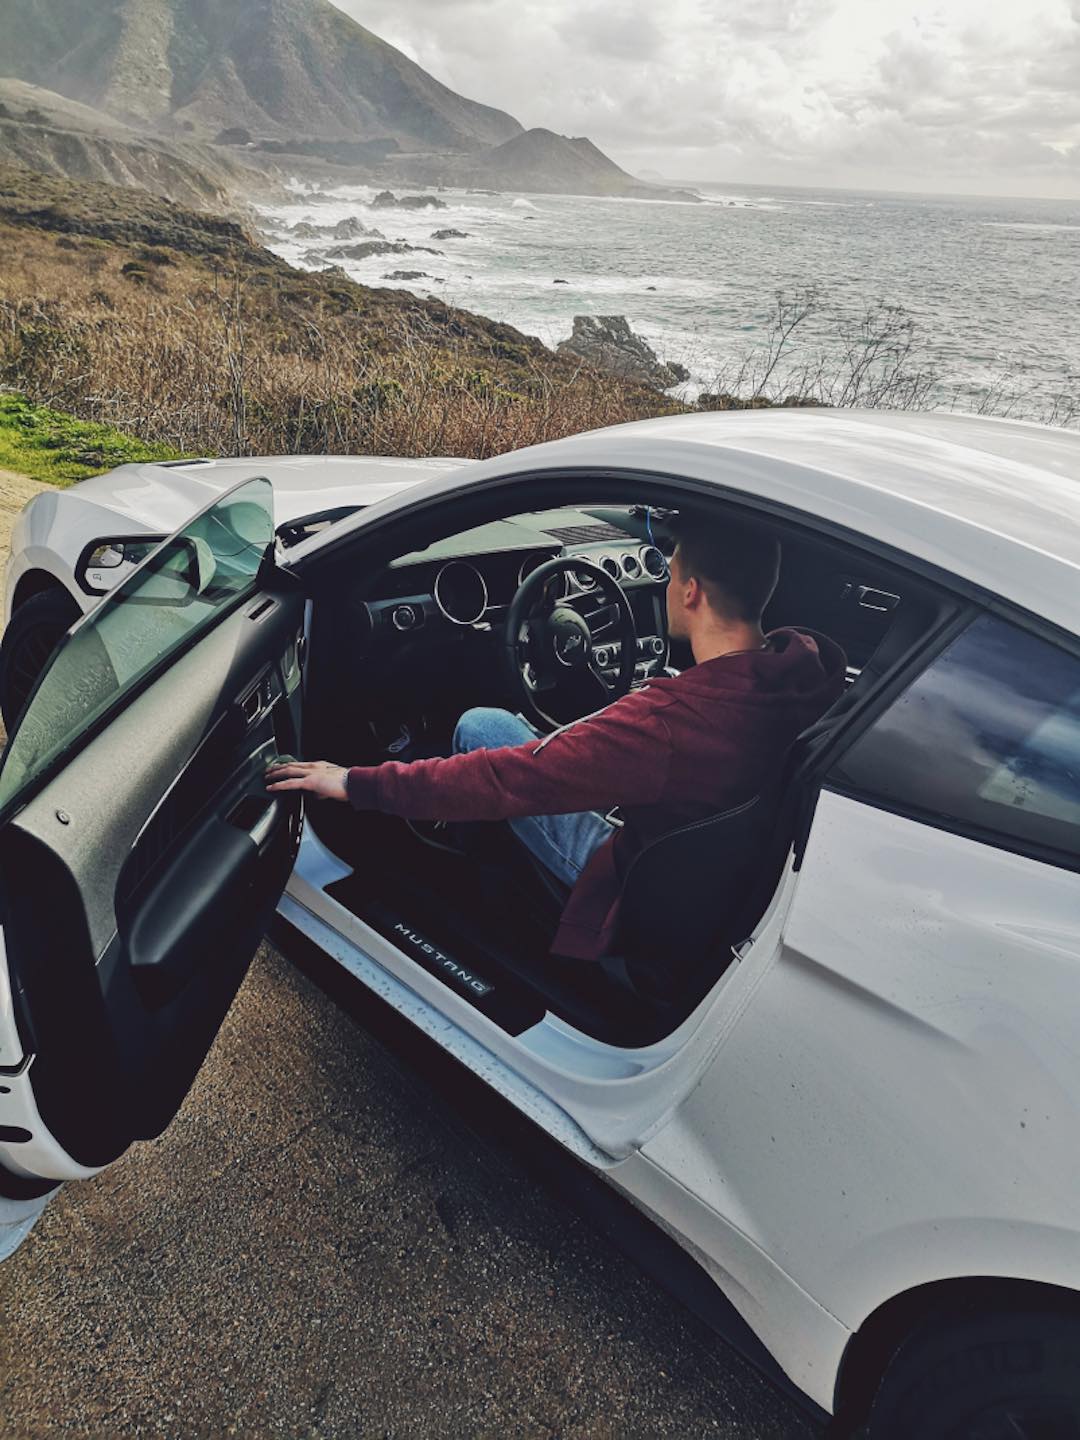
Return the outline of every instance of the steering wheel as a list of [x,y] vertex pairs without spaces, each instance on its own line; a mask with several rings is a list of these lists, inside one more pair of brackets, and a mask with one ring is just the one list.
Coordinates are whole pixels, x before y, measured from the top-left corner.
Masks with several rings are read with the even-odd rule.
[[[619,583],[592,561],[561,556],[541,564],[525,577],[511,602],[506,616],[503,647],[504,665],[511,690],[526,715],[551,728],[559,724],[543,711],[537,697],[588,671],[599,682],[609,702],[630,692],[638,659],[636,627],[631,607]],[[552,580],[569,572],[590,577],[597,583],[580,597],[588,607],[581,610],[551,596]],[[616,644],[619,648],[617,669],[613,664]]]

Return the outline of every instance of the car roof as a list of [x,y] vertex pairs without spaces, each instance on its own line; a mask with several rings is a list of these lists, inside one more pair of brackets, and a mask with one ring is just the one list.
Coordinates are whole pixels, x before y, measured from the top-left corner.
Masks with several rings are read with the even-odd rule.
[[821,517],[962,578],[1080,635],[1080,432],[1025,422],[940,412],[835,411],[808,407],[734,412],[697,412],[597,430],[518,454],[553,464],[631,468],[710,480],[746,495]]
[[[586,432],[468,464],[424,486],[426,496],[447,496],[519,474],[527,488],[532,476],[559,471],[626,472],[699,481],[734,499],[807,517],[912,558],[999,597],[1076,635],[1080,635],[1080,433],[1032,423],[944,412],[897,412],[775,407],[744,411],[703,411],[639,421]],[[324,546],[341,547],[362,520],[342,520],[329,534],[303,541],[290,553],[289,563],[303,568]],[[388,500],[391,510],[410,504],[409,497]]]

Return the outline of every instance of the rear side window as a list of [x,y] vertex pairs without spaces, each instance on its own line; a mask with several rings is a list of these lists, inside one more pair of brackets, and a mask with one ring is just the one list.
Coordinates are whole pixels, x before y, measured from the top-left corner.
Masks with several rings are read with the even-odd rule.
[[959,636],[837,763],[829,780],[835,787],[945,826],[1077,868],[1080,861],[1080,659],[995,617],[983,616]]

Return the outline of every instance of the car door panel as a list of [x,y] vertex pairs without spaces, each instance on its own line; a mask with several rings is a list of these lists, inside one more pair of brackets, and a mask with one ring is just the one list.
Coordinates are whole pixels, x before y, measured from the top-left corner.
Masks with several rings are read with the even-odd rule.
[[[0,836],[4,935],[15,1019],[42,1124],[72,1163],[46,1178],[62,1179],[109,1163],[133,1140],[159,1134],[175,1113],[209,1048],[287,880],[299,839],[299,802],[266,796],[262,773],[272,752],[298,750],[299,638],[304,601],[292,582],[278,577],[281,588],[257,591],[212,628],[139,694],[15,815]],[[20,1167],[18,1143],[7,1149],[13,1167]]]

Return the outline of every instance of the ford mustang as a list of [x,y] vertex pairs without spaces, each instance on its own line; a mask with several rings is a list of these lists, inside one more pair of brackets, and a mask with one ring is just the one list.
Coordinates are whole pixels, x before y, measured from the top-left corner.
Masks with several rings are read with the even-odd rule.
[[[31,502],[14,531],[0,676],[10,737],[0,776],[0,1254],[13,1252],[59,1185],[92,1175],[169,1124],[196,1076],[262,935],[319,949],[673,1236],[716,1287],[755,1354],[839,1427],[864,1426],[873,1440],[1074,1436],[1080,1432],[1080,1050],[1074,1037],[1080,982],[1080,435],[1041,426],[952,415],[769,411],[672,417],[592,432],[488,460],[274,459],[131,466]],[[665,633],[665,517],[688,505],[768,521],[785,557],[766,623],[807,625],[839,642],[849,661],[845,694],[795,744],[771,793],[652,842],[627,874],[612,951],[595,965],[551,953],[562,893],[497,824],[463,850],[397,818],[266,793],[267,762],[286,753],[361,765],[446,752],[457,715],[474,704],[508,705],[548,731],[685,662]]]

